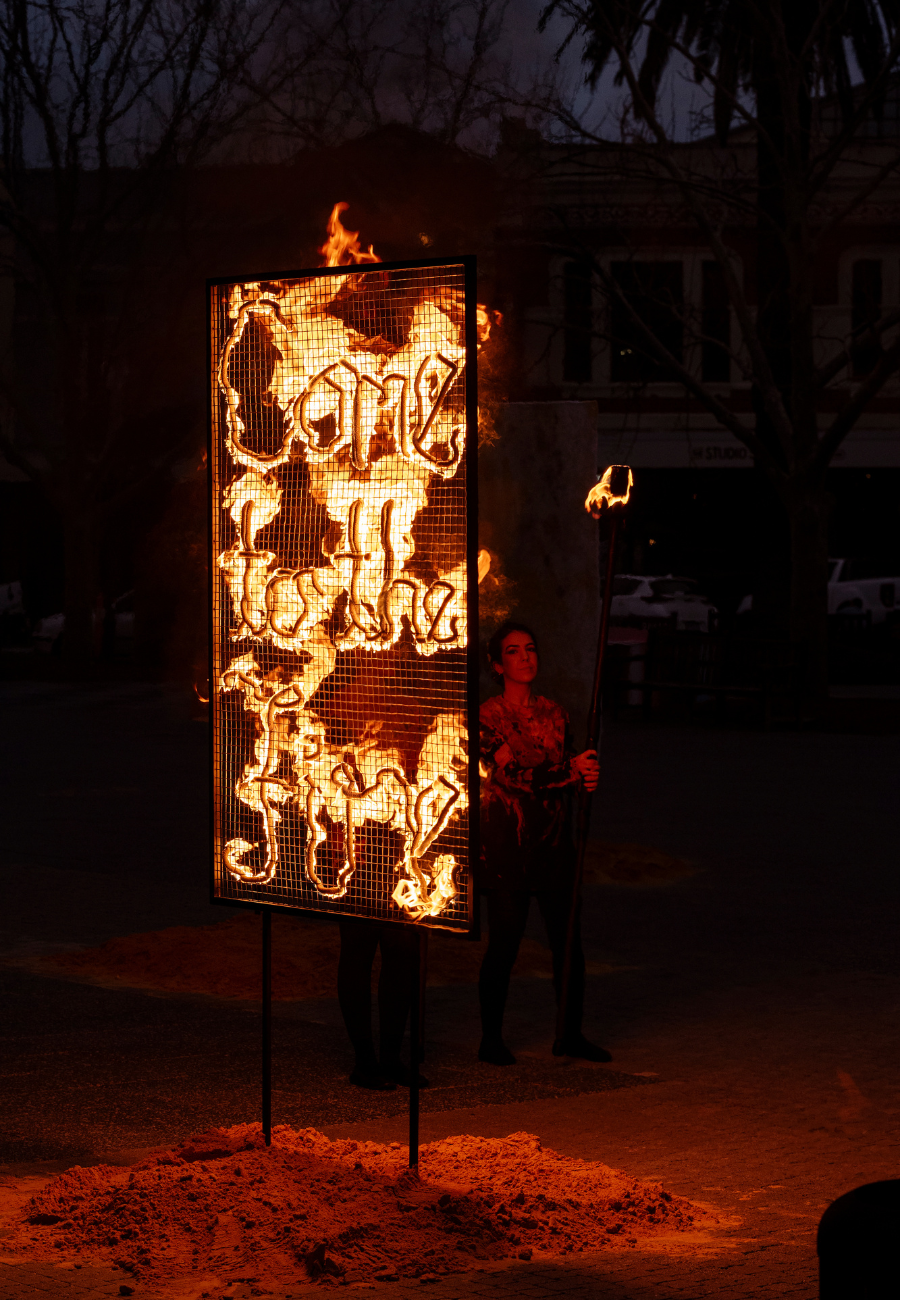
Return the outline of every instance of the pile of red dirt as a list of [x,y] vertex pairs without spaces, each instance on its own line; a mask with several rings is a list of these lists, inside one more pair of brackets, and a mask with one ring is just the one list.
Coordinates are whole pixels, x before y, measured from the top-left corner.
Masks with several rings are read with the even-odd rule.
[[[96,948],[42,956],[39,967],[91,980],[140,988],[210,994],[225,998],[253,999],[261,997],[261,919],[251,913],[205,927],[179,927],[118,937]],[[337,926],[277,914],[273,915],[273,997],[277,1000],[300,1000],[335,996],[340,941]],[[452,933],[433,931],[428,936],[428,983],[433,986],[477,982],[484,946]],[[515,973],[518,977],[551,978],[550,950],[527,937],[522,943]],[[589,971],[601,973],[609,968],[599,963],[589,963]]]
[[545,1151],[537,1137],[520,1132],[503,1139],[455,1136],[422,1147],[418,1179],[407,1170],[408,1150],[399,1144],[330,1140],[316,1131],[276,1127],[271,1148],[265,1148],[259,1124],[207,1131],[133,1167],[76,1167],[54,1179],[27,1203],[8,1245],[32,1258],[115,1264],[148,1284],[185,1278],[220,1284],[241,1281],[263,1288],[307,1281],[327,1283],[411,1278],[465,1271],[487,1261],[637,1246],[639,1242],[707,1231],[724,1223],[711,1211],[606,1166]]

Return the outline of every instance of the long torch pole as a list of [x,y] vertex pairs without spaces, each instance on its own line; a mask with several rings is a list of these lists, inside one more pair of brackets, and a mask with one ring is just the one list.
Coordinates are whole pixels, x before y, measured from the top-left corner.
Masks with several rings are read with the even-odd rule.
[[420,1099],[419,1072],[421,1049],[421,1030],[423,950],[426,933],[420,929],[416,935],[416,956],[411,983],[410,1034],[409,1130],[409,1168],[418,1173],[419,1153],[419,1107]]
[[270,906],[262,909],[262,1127],[266,1147],[271,1145],[272,1116],[271,1111],[272,1089],[272,951],[271,928],[272,913]]
[[[567,926],[566,943],[553,1051],[555,1055],[563,1055],[566,1033],[566,1021],[571,981],[573,951],[581,899],[584,865],[590,821],[592,794],[582,788],[578,804],[575,874]],[[588,724],[587,749],[598,750],[602,710],[601,690],[603,669],[607,646],[617,543],[623,507],[611,507],[611,526],[591,703]]]

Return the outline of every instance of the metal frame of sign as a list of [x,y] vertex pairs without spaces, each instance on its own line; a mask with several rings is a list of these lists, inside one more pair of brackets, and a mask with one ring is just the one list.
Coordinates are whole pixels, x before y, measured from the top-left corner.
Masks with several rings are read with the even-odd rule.
[[[210,901],[247,908],[284,911],[322,919],[367,914],[266,897],[266,889],[247,882],[238,896],[224,896],[219,886],[225,849],[222,822],[224,784],[218,759],[222,724],[222,695],[219,685],[225,665],[225,651],[232,655],[235,648],[219,644],[221,603],[229,599],[221,566],[223,523],[227,517],[222,502],[225,474],[222,460],[225,401],[219,379],[221,356],[216,353],[215,342],[224,338],[223,286],[262,285],[313,280],[319,277],[382,275],[397,272],[425,272],[430,268],[461,268],[464,286],[465,410],[466,437],[465,454],[456,474],[464,474],[467,644],[466,649],[466,716],[468,736],[468,860],[462,868],[467,876],[467,913],[449,925],[438,916],[415,918],[400,915],[378,919],[465,932],[474,923],[474,869],[478,859],[478,681],[479,675],[477,545],[477,384],[476,258],[467,256],[275,272],[253,276],[215,278],[207,282],[208,326],[208,371],[210,382],[208,433],[209,524],[210,740]],[[240,645],[251,652],[255,641],[250,634]],[[229,474],[238,468],[229,463]]]

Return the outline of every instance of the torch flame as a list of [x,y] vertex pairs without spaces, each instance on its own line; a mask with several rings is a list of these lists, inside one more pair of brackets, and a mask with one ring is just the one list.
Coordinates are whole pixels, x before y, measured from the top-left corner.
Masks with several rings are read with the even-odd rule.
[[591,490],[585,502],[585,508],[597,519],[607,509],[617,507],[622,508],[629,503],[633,482],[633,475],[630,467],[622,465],[610,465],[600,480]]
[[379,262],[383,260],[375,254],[371,244],[367,251],[361,249],[359,242],[359,233],[346,230],[341,223],[340,214],[348,208],[349,204],[345,202],[338,202],[333,208],[327,226],[328,240],[317,250],[324,259],[323,265],[330,267],[353,264]]

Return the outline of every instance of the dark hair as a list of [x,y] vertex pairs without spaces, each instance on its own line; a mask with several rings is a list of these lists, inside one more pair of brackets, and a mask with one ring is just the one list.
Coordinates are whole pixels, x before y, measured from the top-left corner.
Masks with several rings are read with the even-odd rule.
[[503,644],[508,635],[515,632],[521,632],[527,634],[532,640],[537,650],[537,639],[532,629],[523,623],[511,621],[506,621],[496,630],[487,643],[487,656],[489,669],[493,672],[493,665],[502,662],[502,652]]

